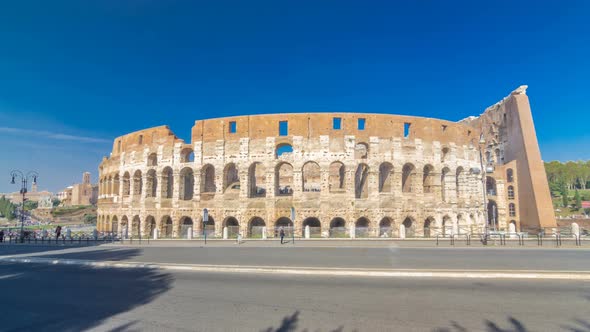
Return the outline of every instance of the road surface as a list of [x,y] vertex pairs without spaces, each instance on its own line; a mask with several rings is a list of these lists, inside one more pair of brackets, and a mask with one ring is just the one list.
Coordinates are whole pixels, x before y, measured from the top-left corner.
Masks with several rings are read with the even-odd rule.
[[161,271],[149,269],[123,269],[0,263],[0,288],[3,299],[1,329],[7,331],[28,331],[32,330],[73,331],[87,330],[104,331],[160,331],[167,330],[190,331],[353,331],[587,331],[589,326],[590,283],[558,281],[511,281],[425,279],[326,277],[229,274]]

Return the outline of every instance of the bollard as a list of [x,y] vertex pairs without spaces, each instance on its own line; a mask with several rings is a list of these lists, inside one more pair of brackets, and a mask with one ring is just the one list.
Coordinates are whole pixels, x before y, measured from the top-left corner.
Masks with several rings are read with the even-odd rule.
[[439,234],[437,234],[436,237],[436,244],[438,247],[439,243]]
[[466,245],[470,246],[468,245],[470,245],[470,240],[471,242],[470,238],[471,238],[470,234],[467,234],[466,237]]
[[452,233],[450,239],[450,243],[453,247],[455,245],[454,240],[455,235],[453,234]]

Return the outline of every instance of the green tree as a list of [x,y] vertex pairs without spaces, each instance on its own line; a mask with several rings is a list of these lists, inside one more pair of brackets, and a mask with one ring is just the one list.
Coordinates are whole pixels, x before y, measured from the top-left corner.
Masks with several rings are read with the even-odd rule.
[[52,206],[55,207],[60,206],[58,205],[62,202],[57,198],[53,198],[52,202]]
[[581,209],[582,205],[582,200],[580,194],[578,190],[576,190],[575,193],[574,200],[575,198],[576,209]]
[[560,190],[562,198],[562,203],[564,208],[567,208],[569,204],[568,195],[568,191],[567,186],[564,181],[561,184],[561,190]]
[[38,202],[27,200],[24,204],[24,208],[26,211],[30,211],[37,208],[38,206]]
[[16,207],[16,205],[15,205],[3,196],[0,199],[0,216],[7,218],[8,220],[12,220],[16,217],[15,213]]

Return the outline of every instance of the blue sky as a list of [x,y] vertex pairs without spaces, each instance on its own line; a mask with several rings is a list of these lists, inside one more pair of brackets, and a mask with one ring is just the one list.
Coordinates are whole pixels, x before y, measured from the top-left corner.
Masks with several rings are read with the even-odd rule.
[[455,120],[480,113],[522,84],[527,84],[543,158],[547,160],[589,159],[590,89],[590,1],[355,1],[165,1],[143,0],[117,1],[19,1],[4,2],[0,7],[0,140],[4,149],[0,162],[0,193],[17,189],[8,183],[10,169],[36,169],[40,174],[40,187],[55,191],[80,180],[83,171],[90,171],[96,180],[98,162],[109,153],[114,136],[167,123],[180,138],[188,139],[195,119],[243,114],[293,112],[370,112],[414,115]]

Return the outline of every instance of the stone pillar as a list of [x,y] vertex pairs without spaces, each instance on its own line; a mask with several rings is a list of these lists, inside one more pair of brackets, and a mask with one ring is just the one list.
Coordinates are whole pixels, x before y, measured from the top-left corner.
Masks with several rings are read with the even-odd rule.
[[180,173],[174,172],[173,177],[174,178],[173,185],[173,202],[177,203],[174,205],[176,205],[180,198],[180,184],[181,178],[179,174]]
[[156,240],[158,239],[159,233],[159,229],[156,227],[153,232],[153,239]]
[[[71,239],[71,229],[67,228],[66,231],[66,237],[67,239]],[[92,231],[95,232],[96,232],[96,230]]]
[[265,225],[262,229],[262,239],[265,240],[267,239],[267,228]]
[[309,225],[306,225],[305,228],[305,238],[308,239],[310,238],[310,229]]
[[399,238],[401,239],[405,239],[405,226],[402,224],[400,224],[399,229]]
[[354,223],[350,223],[349,226],[349,230],[350,238],[353,239],[355,238],[356,232],[356,228]]
[[227,227],[223,227],[223,239],[226,239],[224,240],[228,239],[228,229]]
[[192,227],[188,227],[187,232],[187,238],[188,240],[192,240],[193,236],[193,229]]

